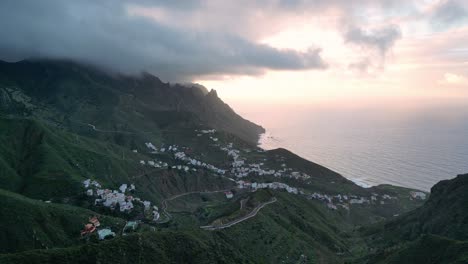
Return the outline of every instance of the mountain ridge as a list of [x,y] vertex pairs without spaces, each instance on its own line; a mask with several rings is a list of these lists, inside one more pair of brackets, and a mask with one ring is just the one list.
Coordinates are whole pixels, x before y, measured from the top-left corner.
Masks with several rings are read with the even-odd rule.
[[[264,129],[243,119],[221,100],[214,90],[207,92],[196,86],[163,83],[158,77],[145,73],[138,77],[112,74],[72,61],[39,60],[0,64],[0,199],[7,201],[0,216],[2,237],[0,263],[134,263],[137,259],[144,263],[175,263],[180,262],[207,263],[389,263],[412,255],[416,263],[426,263],[427,258],[419,258],[415,255],[428,245],[435,248],[446,241],[447,251],[454,252],[452,261],[465,258],[466,202],[467,175],[437,184],[426,201],[424,192],[396,186],[385,185],[363,188],[333,171],[284,149],[264,150],[257,146],[258,133]],[[95,231],[81,236],[94,215],[102,222],[96,229],[101,231],[109,228],[115,237],[101,240]],[[136,229],[127,233],[123,225],[137,222]],[[213,231],[202,229],[209,225]],[[226,223],[235,223],[222,229]]]
[[[113,108],[123,111],[129,115],[127,120],[141,112],[145,112],[149,114],[161,111],[169,111],[180,114],[192,113],[202,122],[218,130],[225,130],[253,143],[258,142],[259,134],[265,132],[264,128],[244,119],[238,115],[218,97],[216,91],[212,90],[206,94],[195,84],[189,87],[178,84],[171,85],[148,73],[143,73],[139,76],[112,74],[68,60],[27,60],[14,63],[0,62],[0,77],[4,86],[11,89],[15,87],[19,88],[25,97],[39,99],[35,108],[48,107],[53,108],[59,112],[64,112],[67,116],[59,116],[58,119],[79,115],[89,118],[83,122],[103,121],[102,115],[111,114]],[[5,88],[0,98],[6,98]],[[23,74],[29,76],[26,80],[22,79]],[[115,121],[126,121],[115,117]],[[104,111],[102,114],[96,111]]]

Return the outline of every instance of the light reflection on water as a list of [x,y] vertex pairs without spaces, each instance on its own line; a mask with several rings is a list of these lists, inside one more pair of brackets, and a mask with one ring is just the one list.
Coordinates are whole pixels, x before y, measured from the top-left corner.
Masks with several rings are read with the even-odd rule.
[[452,107],[439,107],[408,112],[384,109],[335,110],[325,109],[303,109],[286,112],[272,109],[265,111],[258,111],[242,114],[247,118],[264,126],[268,130],[261,140],[261,146],[267,149],[282,147],[290,150],[303,157],[332,169],[346,177],[362,184],[374,185],[386,183],[425,190],[429,190],[438,181],[455,177],[457,174],[468,173],[468,108]]

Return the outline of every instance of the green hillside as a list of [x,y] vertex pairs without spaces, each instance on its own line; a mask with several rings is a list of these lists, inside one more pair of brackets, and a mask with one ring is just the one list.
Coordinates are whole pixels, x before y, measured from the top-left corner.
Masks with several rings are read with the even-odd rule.
[[[453,180],[441,182],[433,188],[429,199],[412,197],[417,190],[387,185],[362,188],[335,172],[283,149],[265,151],[256,145],[261,127],[243,119],[219,99],[215,91],[208,92],[195,85],[166,84],[153,75],[130,76],[112,75],[88,66],[68,61],[37,60],[0,64],[0,197],[2,204],[0,215],[0,263],[396,263],[406,258],[424,264],[423,248],[434,248],[433,255],[443,256],[445,263],[456,263],[466,259],[468,175],[462,175]],[[95,214],[102,224],[96,230],[110,228],[116,236],[99,241],[97,233],[81,236],[80,232]],[[130,231],[123,227],[127,224],[133,226]]]
[[2,202],[2,209],[0,212],[0,217],[2,225],[0,225],[0,253],[7,253],[11,252],[35,249],[44,249],[58,247],[65,247],[75,245],[82,243],[80,236],[80,231],[88,221],[90,217],[97,215],[102,225],[111,227],[116,230],[122,228],[125,223],[122,219],[101,215],[89,210],[78,207],[62,204],[47,203],[43,201],[30,199],[23,196],[0,189],[0,198]]
[[148,232],[135,234],[105,242],[61,249],[41,250],[29,251],[22,254],[12,254],[0,255],[0,263],[13,263],[17,264],[24,263],[32,264],[41,263],[109,263],[254,263],[249,261],[233,247],[226,244],[220,244],[214,238],[204,237],[200,237],[187,232]]
[[[69,61],[47,60],[37,60],[35,61],[23,61],[15,63],[0,62],[0,94],[3,102],[2,107],[5,112],[23,115],[31,115],[47,119],[52,122],[62,125],[83,124],[96,124],[102,129],[112,131],[118,130],[137,133],[147,131],[157,134],[159,129],[170,127],[173,123],[202,123],[214,128],[232,133],[245,140],[254,143],[258,140],[259,133],[264,132],[263,128],[241,117],[219,99],[214,90],[206,94],[196,86],[171,85],[163,82],[153,75],[147,74],[137,77],[118,75],[111,75],[92,67],[79,64]],[[113,136],[118,140],[118,134]]]
[[393,220],[361,229],[361,233],[366,239],[368,246],[377,259],[384,259],[381,261],[393,261],[393,259],[401,259],[414,253],[415,261],[410,263],[428,263],[423,260],[433,258],[433,263],[463,263],[461,259],[467,260],[468,253],[466,244],[468,231],[468,198],[468,173],[449,180],[441,181],[432,188],[430,197],[424,205]]

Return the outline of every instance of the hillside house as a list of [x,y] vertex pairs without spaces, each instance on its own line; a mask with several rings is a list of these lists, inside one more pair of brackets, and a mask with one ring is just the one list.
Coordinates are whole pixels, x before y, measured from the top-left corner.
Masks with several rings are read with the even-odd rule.
[[100,240],[103,240],[109,237],[115,237],[116,234],[115,233],[111,231],[112,230],[107,228],[105,229],[98,230],[98,235]]
[[233,193],[230,191],[226,191],[225,194],[226,198],[229,199],[233,198]]
[[137,221],[128,221],[125,226],[124,228],[124,232],[128,230],[130,231],[134,231],[138,228],[139,222]]
[[143,201],[144,208],[145,210],[149,210],[151,205],[151,202],[149,201]]
[[95,227],[99,227],[100,225],[100,223],[97,217],[95,216],[93,216],[93,217],[89,219],[89,222],[95,226]]
[[426,199],[426,194],[422,192],[416,191],[411,191],[410,194],[413,199],[419,199],[423,200]]
[[96,227],[92,224],[89,223],[85,225],[83,230],[82,230],[80,234],[82,235],[80,236],[82,236],[93,233],[96,229]]
[[157,210],[153,210],[152,214],[153,212],[153,221],[157,221],[160,217],[160,215],[158,211]]

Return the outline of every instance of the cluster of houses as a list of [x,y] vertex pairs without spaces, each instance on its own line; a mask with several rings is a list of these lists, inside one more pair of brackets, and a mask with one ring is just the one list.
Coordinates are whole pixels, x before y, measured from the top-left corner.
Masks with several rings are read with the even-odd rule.
[[89,179],[85,180],[83,183],[84,187],[88,189],[88,188],[92,186],[97,188],[101,188],[101,186],[97,181]]
[[195,130],[195,132],[201,132],[196,135],[198,136],[202,136],[204,134],[213,134],[217,131],[215,129],[212,129],[208,130],[199,130],[201,131]]
[[[171,167],[171,168],[187,172],[191,170],[192,171],[197,171],[196,167],[205,168],[212,171],[212,172],[217,173],[223,175],[225,174],[225,170],[220,169],[213,165],[188,157],[185,152],[178,150],[184,149],[175,145],[171,145],[166,148],[164,147],[158,148],[154,146],[150,141],[144,144],[152,151],[149,153],[156,153],[173,152],[175,159],[183,161],[188,163],[185,165],[174,165],[170,166],[168,163],[159,161],[145,161],[141,160],[140,163],[142,165],[148,165],[157,168],[166,168]],[[215,129],[211,130],[201,130],[202,133],[214,133]],[[188,166],[194,166],[191,168]]]
[[166,162],[158,161],[149,160],[149,161],[140,160],[140,164],[150,166],[156,168],[167,168],[168,166],[168,164]]
[[250,190],[255,191],[258,189],[268,189],[279,190],[283,189],[287,191],[289,193],[296,194],[303,193],[294,187],[292,187],[284,183],[277,182],[267,183],[260,183],[240,180],[236,182],[239,189],[252,189]]
[[86,194],[89,196],[97,197],[95,200],[95,205],[102,205],[109,208],[114,209],[118,208],[120,212],[130,212],[134,207],[133,202],[138,202],[141,200],[131,195],[125,193],[135,190],[135,187],[132,183],[129,187],[127,184],[122,184],[119,188],[119,190],[114,190],[97,188],[93,189],[87,189]]
[[151,207],[151,201],[144,201],[139,198],[130,194],[135,190],[135,184],[121,184],[118,190],[102,189],[100,184],[98,182],[88,179],[82,182],[86,190],[86,194],[91,197],[95,197],[94,204],[99,205],[110,208],[112,210],[118,209],[121,212],[127,213],[132,211],[134,207],[134,203],[140,203],[144,205],[145,211],[151,211],[154,221],[158,221],[159,217],[158,207],[156,206]]
[[349,195],[343,195],[339,194],[334,196],[315,192],[314,193],[307,195],[307,199],[313,199],[321,201],[325,203],[327,207],[328,208],[332,210],[337,210],[339,206],[340,207],[345,208],[343,209],[349,210],[349,204],[360,204],[369,203],[369,199],[368,199],[364,197],[360,197],[353,195],[347,196]]
[[[195,167],[208,169],[215,173],[222,175],[228,173],[238,179],[254,175],[292,178],[307,181],[311,176],[305,173],[299,172],[287,167],[284,162],[284,158],[279,157],[277,161],[282,163],[280,169],[273,169],[265,168],[264,162],[252,163],[247,163],[247,159],[243,158],[240,150],[234,148],[233,143],[230,143],[220,149],[225,152],[232,160],[230,169],[226,170],[218,168],[215,166],[187,156],[183,149],[174,145],[167,148],[157,148],[150,142],[146,142],[146,147],[150,149],[152,153],[159,153],[167,151],[173,152],[175,160],[185,161],[186,165],[173,165],[172,168],[183,171],[187,171],[191,170],[196,171]],[[385,204],[387,200],[398,199],[386,194],[380,196],[374,193],[369,197],[362,197],[354,195],[331,195],[316,193],[306,194],[296,188],[280,182],[264,183],[251,182],[242,180],[237,180],[237,187],[241,189],[249,189],[253,191],[260,189],[286,190],[288,193],[305,195],[309,199],[313,199],[323,201],[329,209],[336,210],[340,207],[349,210],[350,204]],[[212,141],[218,142],[218,138],[214,137],[215,129],[209,130],[196,130],[198,137],[207,133]],[[147,161],[149,162],[139,161],[143,165],[147,165],[155,167],[171,167],[166,163]],[[413,199],[425,199],[426,194],[422,192],[411,192],[410,194]],[[228,199],[233,197],[232,192],[226,192],[225,194]],[[258,152],[265,152],[259,148]]]
[[[268,175],[276,177],[285,177],[306,180],[310,178],[310,175],[292,170],[291,168],[286,168],[286,164],[282,164],[282,169],[277,170],[269,169],[263,169],[264,163],[257,163],[247,164],[245,159],[242,158],[239,150],[233,148],[233,143],[229,143],[224,147],[221,148],[221,150],[225,151],[228,156],[232,158],[231,169],[230,171],[235,177],[240,178],[249,176],[250,174],[262,176],[264,175]],[[251,150],[246,150],[249,152]]]
[[380,195],[376,193],[372,193],[370,197],[371,198],[354,195],[341,195],[343,194],[333,195],[322,194],[315,192],[314,193],[306,195],[307,199],[313,199],[321,201],[325,203],[329,209],[337,210],[339,206],[349,211],[349,205],[354,204],[380,204],[382,205],[386,203],[385,200],[395,200],[399,198],[386,194]]
[[146,142],[145,144],[146,146],[150,151],[150,153],[155,154],[159,153],[163,153],[172,151],[174,152],[178,151],[179,147],[175,145],[169,145],[167,148],[165,147],[158,148],[155,146],[150,142]]
[[[175,159],[186,162],[186,165],[175,165],[171,166],[164,162],[156,161],[140,161],[140,165],[146,165],[158,168],[164,168],[171,167],[182,171],[197,170],[195,167],[207,169],[217,174],[224,175],[228,172],[237,178],[246,177],[250,175],[260,175],[258,176],[268,175],[276,177],[285,177],[306,180],[311,177],[305,173],[298,172],[286,167],[286,164],[282,164],[282,168],[278,170],[263,168],[264,163],[257,163],[247,164],[245,159],[240,156],[241,152],[233,147],[233,143],[230,143],[225,146],[219,148],[223,151],[226,152],[228,156],[232,158],[231,166],[230,170],[226,170],[193,158],[187,156],[185,152],[180,150],[184,149],[175,145],[159,148],[155,146],[150,142],[144,143],[149,150],[150,148],[150,153],[154,153],[173,152]],[[219,139],[212,136],[217,130],[212,129],[210,130],[197,130],[199,136],[206,134],[210,134],[210,139],[216,142]],[[245,150],[249,152],[251,150]],[[262,149],[260,152],[264,152]]]
[[[187,163],[187,165],[191,165],[191,166],[204,168],[221,175],[224,175],[226,171],[218,168],[215,166],[189,157],[183,152],[175,152],[174,155],[175,159],[183,161]],[[188,166],[184,166],[178,165],[177,168],[180,166],[182,168],[187,171],[190,169]],[[192,170],[196,171],[196,169],[192,167]]]

